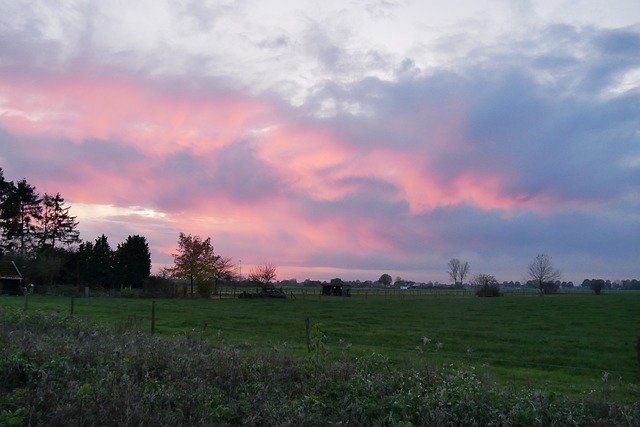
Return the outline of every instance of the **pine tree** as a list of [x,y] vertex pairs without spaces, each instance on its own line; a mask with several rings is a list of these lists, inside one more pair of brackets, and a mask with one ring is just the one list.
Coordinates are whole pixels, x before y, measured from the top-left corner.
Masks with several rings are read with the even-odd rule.
[[64,200],[58,192],[55,196],[45,194],[43,200],[43,206],[41,226],[41,245],[49,244],[51,247],[55,247],[56,241],[67,245],[79,242],[79,233],[77,229],[78,223],[75,216],[69,214],[70,207],[65,205]]
[[124,286],[141,287],[145,279],[149,277],[151,268],[151,258],[147,241],[145,237],[137,235],[129,236],[124,243],[118,244],[115,254],[116,272],[119,282]]
[[[5,231],[3,216],[4,203],[14,185],[13,182],[6,181],[4,177],[4,172],[2,168],[0,168],[0,237],[4,237]],[[4,238],[0,242],[0,249],[4,248]]]
[[32,244],[38,233],[38,225],[42,218],[42,201],[36,191],[34,186],[29,185],[25,179],[23,179],[9,189],[0,207],[1,214],[0,219],[2,226],[3,237],[9,241],[18,241],[19,245],[19,252],[21,256],[25,256],[28,244]]
[[85,242],[80,245],[78,251],[79,272],[81,282],[85,284],[91,284],[103,286],[113,287],[113,261],[114,257],[106,236],[104,235],[96,239],[94,243],[90,242]]

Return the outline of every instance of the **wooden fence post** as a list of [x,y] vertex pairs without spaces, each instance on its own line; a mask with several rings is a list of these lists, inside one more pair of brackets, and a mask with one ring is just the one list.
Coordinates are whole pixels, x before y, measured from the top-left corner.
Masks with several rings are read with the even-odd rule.
[[155,332],[155,318],[156,316],[155,301],[152,301],[152,305],[151,322],[151,334],[153,335]]

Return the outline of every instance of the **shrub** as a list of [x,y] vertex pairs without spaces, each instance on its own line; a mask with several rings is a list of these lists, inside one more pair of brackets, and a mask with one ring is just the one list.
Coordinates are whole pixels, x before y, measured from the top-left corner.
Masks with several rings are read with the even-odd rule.
[[475,292],[476,296],[481,297],[498,297],[503,295],[500,290],[499,286],[496,284],[492,284],[490,285],[485,285],[477,287]]
[[171,280],[167,278],[160,276],[149,276],[143,283],[143,293],[145,296],[156,297],[165,297],[174,298],[178,296],[178,286]]
[[476,288],[475,295],[481,297],[495,297],[502,296],[498,283],[496,279],[493,275],[483,274],[478,274],[472,279],[472,283]]
[[214,290],[214,284],[212,280],[201,280],[196,283],[196,289],[199,296],[203,298],[210,298]]

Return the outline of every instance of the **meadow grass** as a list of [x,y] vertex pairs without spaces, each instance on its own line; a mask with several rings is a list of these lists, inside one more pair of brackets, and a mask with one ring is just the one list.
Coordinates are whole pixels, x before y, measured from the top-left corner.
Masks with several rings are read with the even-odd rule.
[[[221,343],[261,350],[268,349],[302,355],[307,352],[304,319],[308,317],[314,326],[313,339],[324,337],[323,344],[327,351],[357,356],[376,352],[387,356],[393,364],[471,365],[487,370],[500,383],[517,387],[534,387],[573,396],[605,391],[613,398],[632,401],[640,398],[640,371],[635,344],[640,332],[640,293],[609,293],[599,296],[588,294],[571,294],[547,296],[509,296],[501,298],[481,298],[446,295],[404,298],[372,297],[337,298],[317,296],[284,300],[270,299],[156,299],[156,333],[171,336],[194,332],[208,337],[214,344]],[[74,316],[86,317],[115,328],[150,328],[151,299],[92,297],[74,299]],[[71,298],[44,296],[30,296],[27,310],[70,312]],[[16,297],[1,297],[0,306],[22,307],[25,299]]]

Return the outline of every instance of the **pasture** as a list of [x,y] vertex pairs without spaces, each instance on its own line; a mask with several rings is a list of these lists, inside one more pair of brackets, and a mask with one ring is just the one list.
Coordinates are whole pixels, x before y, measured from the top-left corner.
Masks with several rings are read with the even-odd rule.
[[[480,298],[452,294],[400,296],[377,295],[357,295],[351,298],[340,298],[297,295],[296,299],[159,299],[155,300],[155,330],[157,334],[172,336],[194,333],[206,336],[213,344],[222,343],[258,351],[286,352],[303,356],[307,351],[305,318],[310,318],[312,326],[312,340],[320,343],[329,354],[365,355],[374,352],[387,356],[392,364],[472,365],[488,372],[498,383],[509,386],[538,388],[571,396],[605,392],[614,400],[635,401],[640,395],[640,365],[638,359],[637,340],[640,335],[640,292],[609,293],[599,296],[588,294],[568,294],[537,296],[510,295],[500,298]],[[139,328],[150,330],[152,300],[138,298],[89,297],[73,299],[74,316],[85,317],[116,328]],[[30,296],[27,310],[70,312],[72,298],[45,296]],[[18,308],[25,306],[23,297],[1,297],[0,306]]]

